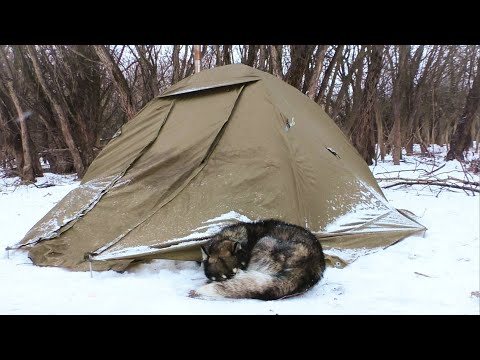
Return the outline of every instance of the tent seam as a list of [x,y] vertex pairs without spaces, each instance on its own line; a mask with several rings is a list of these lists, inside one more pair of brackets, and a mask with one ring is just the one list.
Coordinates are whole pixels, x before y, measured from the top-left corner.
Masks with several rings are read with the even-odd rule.
[[[246,85],[244,83],[240,89],[231,108],[227,119],[217,134],[209,147],[206,154],[202,159],[196,169],[192,172],[193,176],[189,179],[187,181],[181,189],[171,198],[167,200],[155,211],[127,231],[121,236],[117,237],[108,247],[104,246],[90,253],[95,261],[94,257],[99,255],[121,241],[127,235],[145,222],[153,216],[159,211],[166,205],[178,196],[197,175],[201,172],[208,162],[208,161],[221,138],[224,132],[227,125],[230,121],[235,108],[242,93]],[[96,260],[98,261],[111,260],[111,259]],[[102,250],[99,252],[97,251]]]

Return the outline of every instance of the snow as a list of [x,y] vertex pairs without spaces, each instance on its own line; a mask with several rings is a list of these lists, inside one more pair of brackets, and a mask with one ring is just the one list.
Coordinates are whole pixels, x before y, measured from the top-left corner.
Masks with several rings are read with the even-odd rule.
[[[423,235],[413,236],[385,249],[351,251],[332,249],[329,253],[348,259],[357,259],[344,268],[327,268],[323,279],[312,289],[300,296],[274,301],[246,300],[208,300],[188,297],[188,292],[204,284],[205,279],[202,269],[194,262],[159,260],[135,267],[126,272],[94,272],[92,279],[89,272],[73,272],[58,268],[33,266],[25,251],[2,251],[8,246],[15,245],[37,221],[70,191],[80,186],[74,176],[60,176],[47,173],[37,181],[37,185],[48,182],[57,186],[38,188],[33,185],[20,185],[18,178],[4,178],[0,174],[0,314],[469,314],[480,315],[479,241],[480,193],[425,185],[397,186],[383,190],[392,207],[412,211],[428,229]],[[464,172],[462,164],[456,161],[444,162],[445,147],[435,146],[435,159],[418,156],[406,156],[399,167],[392,164],[391,157],[370,167],[376,178],[429,178],[478,181],[480,176]],[[393,183],[387,180],[378,182],[382,188]]]

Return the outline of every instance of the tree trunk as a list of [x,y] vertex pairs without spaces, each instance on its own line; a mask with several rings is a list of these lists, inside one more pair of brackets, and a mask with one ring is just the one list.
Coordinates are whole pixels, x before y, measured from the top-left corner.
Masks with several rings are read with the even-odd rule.
[[255,62],[256,56],[258,50],[258,46],[256,45],[248,45],[248,50],[246,59],[244,63],[245,64],[249,66],[253,67]]
[[215,66],[219,66],[223,65],[222,60],[220,45],[215,45],[215,51],[216,59]]
[[[20,130],[18,124],[12,121],[8,121],[7,118],[11,118],[11,116],[4,118],[0,112],[0,144],[1,144],[6,157],[8,158],[10,154],[14,158],[17,170],[14,170],[14,165],[9,161],[5,161],[9,164],[11,171],[9,175],[19,176],[26,181],[30,179],[23,174],[24,168],[24,149],[22,143]],[[3,139],[4,143],[2,145],[1,142]],[[5,92],[8,94],[8,91]]]
[[404,81],[409,50],[409,46],[403,45],[399,45],[399,50],[398,73],[393,85],[392,105],[393,109],[393,120],[394,118],[393,128],[391,134],[393,141],[393,149],[392,154],[394,165],[399,165],[400,163],[402,149],[401,128],[401,118],[402,114],[401,112],[402,102],[404,86]]
[[315,56],[315,63],[314,67],[313,72],[309,80],[308,89],[306,93],[309,98],[313,100],[315,97],[317,92],[318,84],[323,66],[324,59],[325,55],[328,45],[318,45],[318,47]]
[[367,78],[365,82],[365,88],[362,99],[362,107],[358,118],[356,124],[355,130],[353,134],[353,144],[359,152],[362,157],[367,163],[369,165],[373,164],[372,160],[375,156],[375,148],[374,129],[375,117],[374,108],[376,100],[377,87],[382,67],[383,46],[379,45],[376,45],[371,47],[370,63],[368,69]]
[[180,45],[175,45],[173,46],[172,57],[172,62],[173,66],[172,73],[172,79],[171,83],[172,85],[176,83],[180,80]]
[[32,153],[32,145],[25,117],[25,113],[22,109],[19,99],[14,88],[14,80],[13,73],[11,69],[6,55],[3,50],[0,53],[0,54],[5,65],[6,64],[5,68],[7,72],[6,86],[10,97],[15,107],[20,125],[20,129],[23,152],[22,156],[23,160],[23,167],[16,166],[18,167],[20,176],[23,180],[35,182],[35,171]]
[[281,79],[283,79],[282,65],[282,61],[281,54],[280,54],[276,45],[271,45],[269,46],[270,56],[270,62],[272,70],[273,75]]
[[267,67],[266,66],[266,62],[267,56],[266,51],[266,45],[259,45],[259,55],[258,64],[258,68],[263,71],[266,71]]
[[309,60],[311,57],[315,46],[309,45],[290,45],[290,55],[291,61],[290,66],[285,76],[285,81],[292,86],[300,90],[301,90],[302,83]]
[[[413,147],[415,139],[415,129],[417,125],[418,118],[417,114],[419,105],[419,97],[422,78],[420,76],[416,87],[415,84],[415,79],[417,76],[420,69],[420,63],[425,46],[422,45],[417,48],[413,57],[410,61],[410,63],[407,67],[407,75],[405,81],[405,91],[407,100],[406,109],[406,119],[405,124],[403,127],[403,134],[402,138],[406,140],[405,147],[407,155],[413,155]],[[426,71],[427,67],[423,70]]]
[[157,83],[157,69],[155,64],[150,61],[147,57],[147,51],[144,45],[136,45],[135,47],[138,53],[140,62],[140,66],[142,71],[142,77],[144,81],[145,90],[144,99],[144,105],[159,94],[159,91]]
[[341,65],[341,60],[343,60],[339,57],[335,66],[331,83],[325,99],[325,112],[330,115],[330,109],[333,92],[335,88],[336,79]]
[[375,113],[375,117],[377,129],[377,141],[379,148],[381,161],[385,160],[386,151],[384,135],[383,125],[380,106],[379,105],[377,100],[374,107]]
[[[23,149],[20,131],[18,122],[9,121],[13,116],[7,108],[7,103],[11,100],[8,96],[8,90],[3,88],[1,80],[0,82],[0,155],[3,151],[4,161],[10,168],[9,176],[14,174],[20,176],[23,170],[24,163],[23,156]],[[14,173],[14,167],[11,160],[11,155],[15,161],[18,170]],[[2,107],[2,101],[6,105]]]
[[344,126],[343,124],[343,129],[346,134],[352,134],[352,129],[354,128],[356,119],[358,118],[361,110],[363,94],[362,83],[363,75],[364,71],[363,60],[362,62],[362,66],[359,66],[357,69],[354,82],[352,75],[351,82],[352,89],[351,102],[351,108],[346,108],[345,115],[346,120]]
[[324,96],[325,90],[328,84],[331,74],[336,63],[339,57],[342,53],[344,45],[338,45],[335,51],[334,55],[329,64],[326,71],[324,76],[318,93],[315,100],[318,104],[322,104],[324,101]]
[[223,45],[223,65],[228,65],[232,64],[231,56],[232,46],[233,45]]
[[348,70],[348,74],[346,76],[342,81],[342,85],[336,98],[335,103],[333,107],[331,116],[335,121],[340,111],[341,105],[349,87],[352,80],[353,75],[359,70],[357,69],[363,68],[363,61],[365,57],[365,48],[366,47],[362,46],[358,54],[352,64]]
[[194,72],[194,50],[193,45],[190,52],[189,50],[189,55],[186,68],[184,78],[191,76]]
[[188,49],[188,45],[185,45],[185,48],[183,57],[180,68],[178,82],[186,76],[185,74],[187,69],[187,63]]
[[471,144],[472,140],[471,130],[472,124],[475,114],[479,107],[480,101],[480,57],[477,61],[477,66],[476,75],[474,79],[472,87],[469,92],[466,101],[463,113],[458,121],[456,129],[452,136],[450,144],[450,149],[446,156],[446,160],[451,160],[455,159],[464,160],[463,152],[467,150]]
[[133,103],[132,95],[127,82],[121,70],[110,53],[108,49],[104,46],[100,45],[94,45],[95,52],[96,52],[100,60],[106,67],[110,76],[118,91],[120,96],[122,107],[126,115],[129,121],[136,113]]
[[83,163],[81,156],[73,138],[71,128],[65,112],[46,83],[40,68],[40,65],[36,56],[35,50],[32,45],[27,45],[27,51],[31,58],[35,74],[42,89],[52,105],[59,119],[61,130],[68,148],[73,158],[75,169],[79,178],[83,177],[86,170]]

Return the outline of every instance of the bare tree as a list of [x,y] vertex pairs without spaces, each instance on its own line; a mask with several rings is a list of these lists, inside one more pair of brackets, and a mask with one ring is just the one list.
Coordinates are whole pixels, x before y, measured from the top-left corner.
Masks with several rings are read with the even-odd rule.
[[22,156],[23,166],[19,166],[19,174],[22,179],[30,181],[35,181],[35,172],[33,151],[28,126],[26,120],[26,113],[22,108],[19,97],[17,96],[17,92],[14,86],[14,72],[11,68],[11,63],[8,59],[5,49],[2,48],[0,52],[0,56],[5,65],[6,78],[2,79],[5,83],[10,97],[15,107],[17,114],[21,132],[21,142],[23,150]]
[[144,90],[143,95],[144,100],[142,106],[155,97],[159,94],[159,91],[157,81],[157,66],[155,57],[153,56],[154,50],[154,46],[136,45],[135,48],[138,53],[142,76],[143,82],[143,86]]
[[172,59],[173,67],[171,84],[173,85],[174,84],[180,80],[180,74],[181,70],[180,65],[180,45],[175,45],[173,46]]
[[[399,165],[401,156],[402,148],[401,128],[402,118],[402,106],[405,95],[404,89],[405,84],[405,80],[408,62],[408,55],[410,51],[410,46],[404,45],[398,45],[399,57],[396,76],[393,83],[392,103],[393,111],[393,127],[390,134],[393,144],[393,159],[394,165]],[[392,70],[393,72],[393,62],[391,61]]]
[[337,78],[339,71],[341,67],[342,58],[338,57],[337,61],[335,64],[334,70],[333,72],[332,79],[328,88],[327,94],[325,98],[324,106],[325,112],[329,113],[332,101],[333,94],[335,90],[336,86]]
[[282,63],[282,46],[275,45],[271,45],[269,46],[270,62],[270,67],[272,70],[273,75],[281,79],[283,79]]
[[[285,76],[285,81],[296,88],[301,89],[304,76],[309,62],[313,53],[315,46],[309,45],[290,45],[290,58],[291,60],[289,68]],[[277,69],[273,73],[279,72],[281,70]]]
[[258,64],[258,68],[263,71],[265,71],[267,67],[266,63],[267,61],[267,49],[266,45],[259,45],[259,51]]
[[326,70],[321,83],[320,88],[317,94],[315,99],[317,103],[322,104],[324,103],[324,94],[331,76],[334,67],[342,53],[344,45],[338,45],[335,50],[335,52]]
[[[291,84],[321,105],[351,140],[367,161],[373,157],[373,143],[379,142],[381,158],[393,150],[395,162],[399,163],[402,147],[412,154],[414,143],[419,143],[423,154],[428,155],[428,144],[450,144],[450,157],[461,158],[462,153],[470,144],[472,138],[480,139],[480,131],[478,107],[478,63],[480,55],[480,45],[452,45],[384,46],[384,61],[378,57],[379,48],[363,45],[202,45],[201,54],[202,67],[206,69],[216,66],[240,62],[270,73]],[[39,160],[40,156],[50,164],[50,171],[61,173],[77,171],[80,158],[85,169],[122,124],[132,117],[141,106],[173,84],[194,73],[193,45],[136,45],[132,46],[42,45],[28,47],[11,45],[0,48],[0,165],[19,172],[32,168],[35,175],[41,171]],[[27,120],[18,115],[33,112]],[[31,155],[30,165],[24,155],[25,151]],[[22,177],[32,179],[32,175]]]
[[377,86],[380,76],[382,66],[383,46],[379,45],[370,46],[370,62],[368,68],[368,73],[362,100],[362,107],[353,134],[353,143],[354,145],[368,165],[374,164],[372,160],[375,156],[375,144],[374,133],[375,115],[374,111],[376,102]]
[[130,119],[135,115],[136,111],[133,101],[131,91],[128,85],[127,81],[118,64],[115,60],[110,51],[106,46],[100,45],[94,45],[94,48],[100,60],[106,67],[110,76],[118,91],[120,96],[122,107],[128,119]]
[[257,54],[259,47],[258,45],[248,45],[248,49],[247,56],[242,62],[247,65],[253,67],[254,65]]
[[47,85],[40,67],[36,52],[33,46],[29,45],[27,47],[27,51],[31,59],[37,79],[42,89],[52,105],[60,122],[60,126],[68,148],[73,158],[75,169],[79,177],[83,177],[86,170],[79,151],[72,135],[71,127],[68,120],[66,112],[51,90]]
[[[347,63],[346,75],[342,76],[342,84],[340,89],[336,97],[335,103],[331,111],[331,116],[335,121],[342,107],[342,104],[347,93],[348,88],[351,86],[353,76],[355,73],[359,73],[360,69],[363,69],[363,64],[366,52],[365,51],[366,47],[361,46],[359,51],[353,62],[350,64]],[[349,60],[345,59],[344,61],[346,62]],[[361,76],[359,76],[360,82],[361,80]]]
[[[347,85],[351,88],[351,93],[346,98],[343,116],[336,117],[336,120],[342,124],[342,128],[345,133],[350,137],[352,133],[361,110],[364,89],[363,89],[362,85],[364,82],[364,74],[365,68],[364,64],[364,60],[362,57],[361,61],[350,79],[350,84]],[[342,117],[344,118],[343,122],[341,121]],[[369,50],[371,48],[366,48]],[[367,55],[364,57],[367,58]]]
[[477,60],[477,65],[476,74],[471,88],[468,94],[462,116],[458,121],[457,126],[450,143],[450,149],[446,157],[447,160],[452,160],[456,158],[460,160],[464,160],[463,152],[470,146],[472,139],[471,129],[474,116],[479,107],[480,101],[480,56]]
[[318,84],[320,77],[323,65],[325,55],[328,45],[318,45],[317,50],[315,54],[314,67],[308,83],[308,87],[306,91],[307,96],[311,99],[314,99],[317,93]]
[[223,45],[223,65],[227,65],[232,64],[232,45]]

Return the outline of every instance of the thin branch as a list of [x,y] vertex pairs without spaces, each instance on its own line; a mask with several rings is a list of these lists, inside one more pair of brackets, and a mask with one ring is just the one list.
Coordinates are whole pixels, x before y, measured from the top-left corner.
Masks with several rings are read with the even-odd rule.
[[466,185],[473,185],[471,186],[466,186],[448,183],[445,181],[438,180],[418,179],[393,178],[392,178],[388,179],[377,179],[377,181],[397,181],[399,182],[382,187],[384,189],[391,188],[396,186],[405,185],[418,185],[437,186],[464,190],[468,190],[474,192],[480,193],[480,189],[475,188],[480,186],[480,183],[476,182],[465,182]]
[[446,163],[441,166],[427,173],[426,175],[430,175],[439,170],[443,168],[444,166],[445,168]]
[[67,46],[66,49],[72,52],[90,62],[103,65],[103,63],[99,61],[95,60],[92,59],[87,57],[83,54],[77,51],[71,46]]
[[394,178],[379,178],[375,180],[380,181],[394,181],[398,180],[403,181],[419,181],[419,183],[424,184],[428,184],[432,182],[443,182],[447,183],[448,180],[453,180],[459,182],[460,182],[465,185],[471,185],[476,187],[480,187],[480,182],[464,180],[452,177],[448,177],[447,179],[440,179],[436,178],[432,179],[419,179],[403,178],[398,177]]

